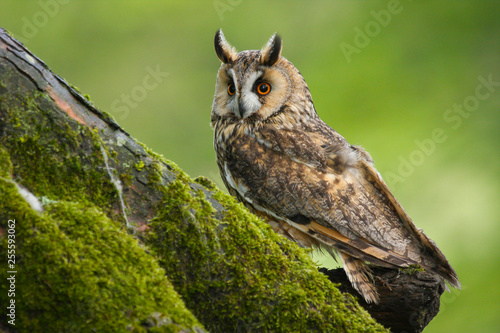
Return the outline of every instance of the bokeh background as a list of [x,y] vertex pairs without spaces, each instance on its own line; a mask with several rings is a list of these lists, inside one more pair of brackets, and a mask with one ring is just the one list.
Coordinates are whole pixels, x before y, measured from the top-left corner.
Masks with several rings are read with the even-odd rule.
[[[192,176],[206,175],[223,188],[215,162],[209,121],[216,73],[220,64],[213,50],[213,37],[216,30],[222,27],[228,40],[239,50],[260,48],[274,32],[279,32],[284,40],[283,54],[297,66],[308,82],[319,115],[353,144],[360,144],[371,153],[378,169],[414,221],[437,243],[457,271],[464,288],[442,295],[442,309],[425,332],[500,332],[500,254],[499,249],[500,187],[500,3],[496,1],[288,1],[217,0],[211,1],[114,1],[50,0],[28,1],[2,0],[0,12],[0,26],[7,29],[58,74],[90,96],[97,107],[109,113],[134,137],[176,163]],[[313,253],[318,264],[333,267],[337,264]]]

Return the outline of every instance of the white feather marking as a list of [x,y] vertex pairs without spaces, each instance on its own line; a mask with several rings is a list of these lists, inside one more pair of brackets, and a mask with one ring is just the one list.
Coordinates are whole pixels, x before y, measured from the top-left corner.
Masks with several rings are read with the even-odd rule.
[[233,69],[232,68],[228,70],[228,71],[232,79],[233,84],[235,85],[236,91],[235,95],[233,96],[229,96],[228,94],[229,100],[229,102],[227,106],[238,118],[241,118],[241,114],[239,108],[238,100],[240,93],[238,89],[238,84],[237,77]]
[[351,167],[355,166],[358,162],[359,161],[359,157],[356,151],[351,149],[340,149],[337,153],[342,159],[346,166]]
[[246,111],[245,114],[245,118],[249,116],[259,110],[262,106],[259,100],[257,95],[253,92],[253,88],[256,80],[263,74],[260,70],[259,72],[254,72],[250,74],[243,84],[242,89],[239,96],[239,101],[240,99],[242,105]]
[[271,143],[260,138],[254,137],[256,136],[252,133],[249,133],[249,137],[250,136],[256,139],[259,144],[260,142],[260,144],[265,146],[269,148],[272,148],[272,144]]
[[259,110],[262,106],[256,94],[252,92],[251,92],[241,95],[242,106],[246,111],[244,115],[244,118],[246,118]]
[[297,163],[305,165],[310,168],[316,169],[314,168],[318,167],[314,165],[306,162],[302,160],[300,160],[294,157],[291,157],[292,160]]

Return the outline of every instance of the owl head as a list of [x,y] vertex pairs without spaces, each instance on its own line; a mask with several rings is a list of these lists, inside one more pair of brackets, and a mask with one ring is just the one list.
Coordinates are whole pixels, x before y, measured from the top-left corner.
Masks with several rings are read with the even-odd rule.
[[261,50],[250,50],[237,53],[234,48],[227,42],[222,31],[217,30],[214,41],[216,53],[222,64],[218,72],[215,95],[212,112],[212,120],[223,118],[228,121],[241,123],[265,121],[284,113],[301,113],[305,112],[315,113],[308,87],[302,76],[292,63],[281,56],[282,46],[282,39],[275,33]]

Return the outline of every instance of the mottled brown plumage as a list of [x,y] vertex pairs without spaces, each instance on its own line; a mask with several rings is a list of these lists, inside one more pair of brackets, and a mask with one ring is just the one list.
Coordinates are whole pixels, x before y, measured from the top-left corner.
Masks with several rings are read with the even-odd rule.
[[214,145],[221,176],[230,193],[235,196],[256,214],[266,219],[276,231],[304,246],[322,247],[333,255],[337,249],[350,281],[367,302],[378,302],[377,293],[370,281],[371,276],[365,262],[386,267],[405,267],[417,265],[442,277],[455,287],[460,286],[457,276],[439,249],[421,230],[417,229],[387,187],[374,167],[371,157],[362,148],[350,145],[343,137],[323,122],[316,113],[307,84],[293,64],[281,56],[281,39],[275,34],[261,51],[245,51],[238,53],[227,42],[219,29],[215,37],[215,50],[222,63],[218,73],[211,120],[214,131]]

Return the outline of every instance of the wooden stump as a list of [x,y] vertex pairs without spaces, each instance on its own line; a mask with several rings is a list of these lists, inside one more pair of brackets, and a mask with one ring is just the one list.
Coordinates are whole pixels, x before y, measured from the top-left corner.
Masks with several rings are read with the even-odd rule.
[[440,277],[426,272],[416,271],[411,273],[401,270],[377,267],[371,267],[371,269],[380,298],[380,304],[367,304],[364,300],[352,286],[342,268],[331,270],[324,268],[319,269],[333,282],[340,283],[339,290],[357,297],[358,303],[368,311],[373,318],[393,332],[421,332],[427,325],[439,312],[440,298],[445,289],[445,283]]

